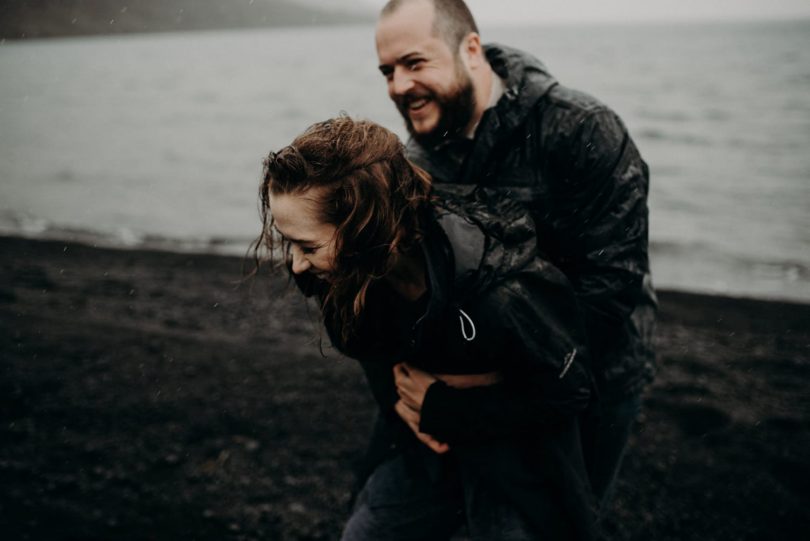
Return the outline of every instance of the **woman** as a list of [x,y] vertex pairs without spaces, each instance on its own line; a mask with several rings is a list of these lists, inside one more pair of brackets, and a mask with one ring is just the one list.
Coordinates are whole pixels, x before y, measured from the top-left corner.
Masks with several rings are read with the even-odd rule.
[[300,290],[319,299],[325,326],[335,348],[361,362],[381,412],[368,452],[369,471],[343,535],[343,540],[446,539],[464,522],[471,539],[587,539],[593,535],[594,514],[579,438],[579,425],[593,398],[576,303],[566,277],[537,254],[534,225],[524,210],[507,199],[475,190],[466,194],[434,196],[428,175],[406,160],[398,137],[376,124],[341,117],[313,125],[284,149],[267,157],[260,191],[263,227],[255,252],[260,261],[281,253]]

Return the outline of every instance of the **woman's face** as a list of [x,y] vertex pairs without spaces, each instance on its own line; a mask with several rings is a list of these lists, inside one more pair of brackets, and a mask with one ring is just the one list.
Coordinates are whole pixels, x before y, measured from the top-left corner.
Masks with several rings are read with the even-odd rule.
[[317,188],[313,188],[302,193],[269,195],[270,209],[277,230],[291,244],[292,272],[298,274],[309,272],[321,279],[328,280],[334,268],[335,254],[335,226],[321,221],[317,212]]

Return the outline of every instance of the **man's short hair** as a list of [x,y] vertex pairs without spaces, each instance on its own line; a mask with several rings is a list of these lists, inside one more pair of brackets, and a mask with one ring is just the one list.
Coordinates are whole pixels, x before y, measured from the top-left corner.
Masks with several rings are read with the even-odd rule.
[[[454,55],[458,53],[458,49],[464,38],[472,32],[478,33],[477,25],[466,3],[462,0],[425,0],[434,6],[433,32],[447,43]],[[389,15],[395,12],[403,5],[414,0],[389,0],[381,11],[381,17]]]

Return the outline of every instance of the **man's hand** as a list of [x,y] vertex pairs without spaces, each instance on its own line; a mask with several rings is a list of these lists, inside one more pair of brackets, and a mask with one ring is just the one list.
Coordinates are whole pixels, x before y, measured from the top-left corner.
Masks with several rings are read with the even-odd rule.
[[449,445],[438,441],[430,435],[420,432],[419,427],[421,415],[421,409],[428,387],[437,379],[425,372],[412,367],[404,363],[399,363],[393,367],[395,383],[400,399],[395,405],[395,409],[398,414],[412,430],[418,439],[427,445],[430,449],[439,454],[449,452]]

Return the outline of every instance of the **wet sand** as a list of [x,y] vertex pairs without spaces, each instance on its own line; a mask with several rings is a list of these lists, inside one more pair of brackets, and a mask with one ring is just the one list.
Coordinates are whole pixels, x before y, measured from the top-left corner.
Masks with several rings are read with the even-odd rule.
[[[250,539],[295,540],[336,539],[347,513],[352,464],[363,446],[374,408],[358,367],[322,343],[316,316],[281,276],[268,276],[239,285],[243,261],[238,258],[153,252],[96,249],[75,244],[0,238],[0,526],[3,539]],[[711,540],[776,539],[806,535],[810,521],[810,305],[745,300],[662,291],[658,336],[659,376],[646,395],[644,412],[634,432],[607,529],[610,540]]]

